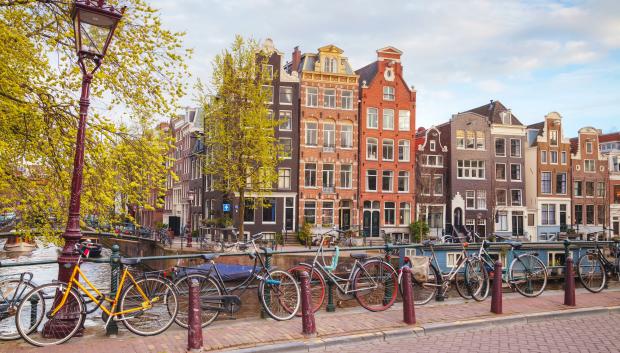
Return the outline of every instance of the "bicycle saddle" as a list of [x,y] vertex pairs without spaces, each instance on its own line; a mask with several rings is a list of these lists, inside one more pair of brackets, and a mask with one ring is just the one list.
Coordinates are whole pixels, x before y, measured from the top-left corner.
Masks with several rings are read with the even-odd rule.
[[202,258],[207,261],[210,261],[215,259],[219,257],[219,254],[215,253],[209,253],[207,254],[202,254]]
[[522,243],[520,242],[510,242],[511,247],[516,248],[514,249],[519,249],[522,245]]
[[139,264],[141,261],[141,259],[137,258],[121,258],[121,260],[120,262],[125,265],[131,266]]
[[369,256],[365,253],[351,253],[350,256],[352,258],[360,260],[366,259]]

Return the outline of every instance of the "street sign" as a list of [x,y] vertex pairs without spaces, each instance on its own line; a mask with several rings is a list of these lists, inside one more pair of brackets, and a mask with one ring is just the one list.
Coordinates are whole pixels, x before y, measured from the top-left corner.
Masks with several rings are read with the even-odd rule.
[[222,206],[224,212],[230,212],[231,208],[231,204],[229,203],[223,203]]

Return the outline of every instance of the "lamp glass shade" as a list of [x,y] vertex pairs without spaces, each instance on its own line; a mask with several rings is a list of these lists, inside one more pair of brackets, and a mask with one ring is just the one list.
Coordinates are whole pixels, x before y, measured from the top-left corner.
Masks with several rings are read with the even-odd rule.
[[110,14],[100,11],[92,11],[84,6],[76,6],[74,16],[74,27],[76,39],[76,49],[79,55],[81,53],[97,57],[103,57],[106,51],[112,35],[117,24],[121,17],[114,14]]

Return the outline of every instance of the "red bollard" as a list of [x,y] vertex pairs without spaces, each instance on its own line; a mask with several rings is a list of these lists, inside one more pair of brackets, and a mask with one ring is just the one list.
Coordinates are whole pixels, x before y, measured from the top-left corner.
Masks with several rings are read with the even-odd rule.
[[305,271],[300,272],[301,292],[301,299],[302,321],[302,331],[303,335],[307,337],[316,335],[316,327],[314,315],[314,311],[312,307],[312,303],[310,287],[310,279],[309,274]]
[[575,284],[575,280],[573,264],[573,260],[570,256],[566,261],[565,286],[564,285],[565,290],[564,305],[572,306],[576,306]]
[[407,324],[412,325],[416,324],[415,310],[414,305],[413,293],[412,282],[411,275],[412,277],[411,271],[409,267],[405,267],[402,269],[403,273],[402,291],[403,295],[403,312],[404,322]]
[[200,296],[199,292],[200,288],[199,282],[195,279],[191,279],[189,286],[188,325],[188,343],[187,352],[201,352],[203,347],[203,342],[201,322],[201,311]]
[[491,308],[491,312],[498,314],[503,314],[502,305],[502,264],[500,261],[496,261],[494,267],[494,274],[492,292]]

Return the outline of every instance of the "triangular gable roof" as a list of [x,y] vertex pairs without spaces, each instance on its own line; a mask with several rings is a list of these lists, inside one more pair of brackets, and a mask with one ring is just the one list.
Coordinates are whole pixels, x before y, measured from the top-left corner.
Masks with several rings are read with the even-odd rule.
[[387,46],[383,48],[377,50],[377,53],[389,53],[402,55],[403,53],[402,51],[394,47],[390,46]]
[[319,48],[318,51],[321,52],[326,52],[342,54],[344,51],[338,47],[332,44],[330,44]]
[[[508,111],[508,109],[499,101],[492,101],[485,105],[469,110],[469,112],[473,112],[487,117],[491,123],[496,124],[502,124],[502,119],[500,113]],[[523,125],[512,112],[511,113],[511,125]]]

